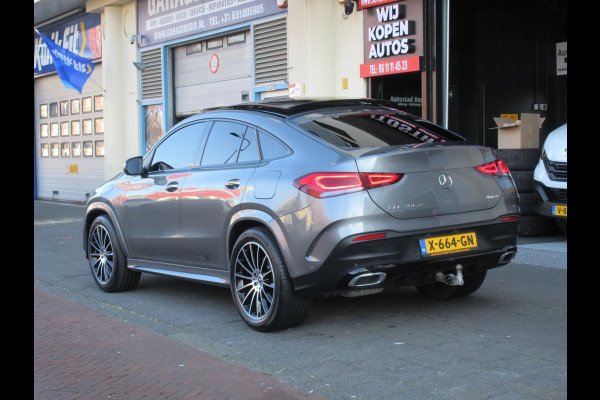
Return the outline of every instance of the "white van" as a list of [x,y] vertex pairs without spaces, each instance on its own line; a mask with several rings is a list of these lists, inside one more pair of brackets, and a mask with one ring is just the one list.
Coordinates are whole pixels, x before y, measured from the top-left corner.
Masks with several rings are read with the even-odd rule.
[[564,124],[550,133],[546,139],[542,150],[541,157],[534,171],[533,181],[535,198],[534,201],[533,212],[540,215],[555,218],[560,229],[566,236],[567,232],[567,124]]

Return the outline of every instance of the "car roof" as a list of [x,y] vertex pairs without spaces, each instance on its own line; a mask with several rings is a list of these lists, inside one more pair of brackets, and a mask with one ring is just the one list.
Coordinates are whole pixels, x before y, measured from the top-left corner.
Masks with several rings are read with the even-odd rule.
[[396,108],[393,103],[383,100],[364,98],[349,98],[345,99],[335,98],[326,98],[294,99],[284,98],[286,99],[268,99],[254,102],[250,102],[234,105],[209,108],[204,110],[206,112],[213,111],[236,110],[242,110],[264,112],[278,115],[284,117],[289,117],[303,113],[326,108],[372,106]]

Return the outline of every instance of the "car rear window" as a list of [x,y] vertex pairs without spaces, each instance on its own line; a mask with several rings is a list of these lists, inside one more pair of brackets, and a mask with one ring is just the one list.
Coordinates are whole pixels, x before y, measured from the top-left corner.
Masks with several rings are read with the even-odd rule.
[[464,141],[464,138],[430,122],[411,115],[398,112],[375,111],[371,112],[332,113],[324,114],[313,113],[296,119],[296,124],[304,130],[335,146],[342,148],[372,148],[423,143],[434,143],[454,141]]

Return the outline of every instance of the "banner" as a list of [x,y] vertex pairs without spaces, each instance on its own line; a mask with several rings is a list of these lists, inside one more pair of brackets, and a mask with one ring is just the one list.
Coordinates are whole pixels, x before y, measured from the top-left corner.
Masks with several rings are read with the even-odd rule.
[[76,54],[58,45],[35,29],[36,33],[40,35],[47,47],[49,51],[58,74],[65,87],[75,89],[81,94],[84,85],[93,72],[95,65],[87,59]]
[[150,0],[137,0],[138,12],[138,34],[141,39],[140,47],[161,43],[203,33],[209,31],[217,30],[273,15],[287,12],[287,8],[278,8],[276,0],[196,0],[174,1]]

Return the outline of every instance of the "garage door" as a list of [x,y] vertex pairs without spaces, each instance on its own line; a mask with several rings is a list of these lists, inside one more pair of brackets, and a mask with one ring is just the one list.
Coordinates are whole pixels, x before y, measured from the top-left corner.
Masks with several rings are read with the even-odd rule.
[[65,88],[57,74],[34,79],[34,91],[35,167],[37,198],[83,202],[92,190],[104,181],[104,97],[102,91],[96,83],[102,81],[102,64],[97,64],[81,95],[75,90]]
[[249,100],[252,85],[251,78],[251,49],[250,30],[229,33],[223,36],[206,39],[175,48],[173,57],[174,95],[175,113],[178,120],[210,107],[235,104]]

